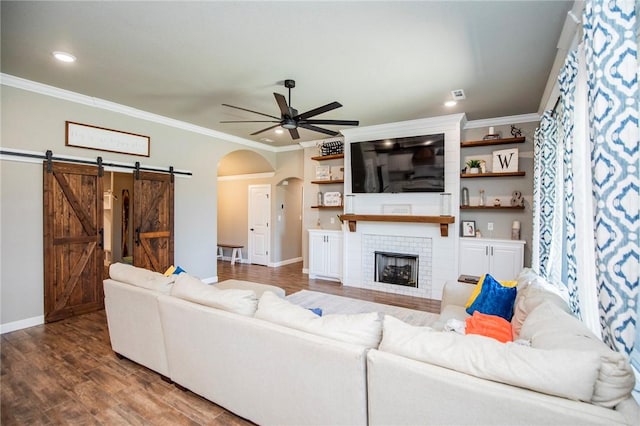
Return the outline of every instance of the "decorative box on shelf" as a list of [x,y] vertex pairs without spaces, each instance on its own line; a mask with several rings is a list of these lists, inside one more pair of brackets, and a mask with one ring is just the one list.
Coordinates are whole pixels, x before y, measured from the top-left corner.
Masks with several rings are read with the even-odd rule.
[[341,154],[344,152],[344,147],[343,142],[339,141],[331,141],[329,142],[325,142],[320,145],[320,154],[323,156]]

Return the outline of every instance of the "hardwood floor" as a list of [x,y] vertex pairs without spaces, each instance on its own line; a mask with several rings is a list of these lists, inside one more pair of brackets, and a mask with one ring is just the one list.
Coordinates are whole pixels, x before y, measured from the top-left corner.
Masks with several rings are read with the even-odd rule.
[[[251,423],[188,391],[184,391],[162,380],[158,374],[126,359],[118,359],[111,350],[104,310],[56,322],[4,334],[0,338],[0,424],[5,425],[65,425],[72,424],[93,425],[150,425],[247,425]],[[306,289],[439,313],[439,302],[352,288],[344,288],[338,283],[309,279],[301,273],[302,263],[272,268],[242,264],[231,265],[227,262],[218,262],[219,281],[233,278],[273,284],[284,288],[288,294]]]

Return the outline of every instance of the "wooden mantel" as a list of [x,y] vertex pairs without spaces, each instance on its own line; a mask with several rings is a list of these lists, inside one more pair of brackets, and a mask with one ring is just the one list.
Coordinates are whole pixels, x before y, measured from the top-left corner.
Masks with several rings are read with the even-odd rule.
[[350,232],[355,232],[357,221],[395,222],[414,223],[431,223],[440,225],[440,232],[442,237],[448,237],[448,225],[455,222],[455,217],[451,216],[426,216],[404,215],[380,215],[358,214],[344,214],[339,216],[340,219],[347,222],[349,227]]

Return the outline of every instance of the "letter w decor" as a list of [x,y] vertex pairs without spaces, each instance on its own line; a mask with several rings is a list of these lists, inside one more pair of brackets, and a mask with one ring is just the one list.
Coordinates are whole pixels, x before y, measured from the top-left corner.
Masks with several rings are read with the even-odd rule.
[[519,152],[518,148],[512,148],[503,150],[493,151],[493,166],[492,170],[494,173],[509,172],[518,172],[518,162]]

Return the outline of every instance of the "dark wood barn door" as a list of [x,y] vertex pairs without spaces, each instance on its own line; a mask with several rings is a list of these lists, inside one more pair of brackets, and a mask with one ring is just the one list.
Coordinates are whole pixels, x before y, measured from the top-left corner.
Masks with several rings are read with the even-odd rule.
[[51,322],[104,308],[102,278],[104,265],[103,242],[103,183],[97,166],[91,166],[61,163],[52,163],[50,169],[45,161],[44,168],[44,302],[45,322]]
[[174,187],[173,176],[166,174],[143,172],[134,173],[133,210],[133,227],[134,233],[133,256],[134,265],[159,272],[163,272],[173,264],[174,242],[174,226],[173,222],[174,208]]

